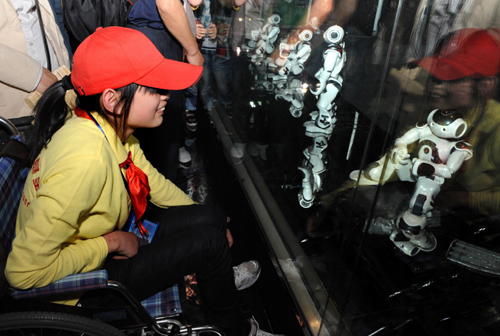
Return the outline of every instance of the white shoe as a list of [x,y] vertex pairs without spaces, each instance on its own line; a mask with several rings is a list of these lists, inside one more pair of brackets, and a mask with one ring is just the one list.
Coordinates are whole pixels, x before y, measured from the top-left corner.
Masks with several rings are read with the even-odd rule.
[[251,286],[256,282],[259,277],[261,272],[261,268],[259,263],[255,260],[251,260],[241,263],[240,265],[233,267],[235,281],[235,285],[237,290],[242,290],[247,288]]
[[246,143],[234,143],[234,145],[231,149],[231,155],[235,158],[241,159],[245,155],[245,151]]
[[185,148],[186,147],[181,147],[179,150],[179,157],[178,162],[179,160],[179,166],[183,167],[184,168],[188,168],[191,164],[191,162],[192,158],[190,154]]
[[249,334],[249,336],[283,336],[285,335],[279,334],[274,334],[261,330],[258,323],[252,315],[252,318],[248,320],[251,325],[251,330]]

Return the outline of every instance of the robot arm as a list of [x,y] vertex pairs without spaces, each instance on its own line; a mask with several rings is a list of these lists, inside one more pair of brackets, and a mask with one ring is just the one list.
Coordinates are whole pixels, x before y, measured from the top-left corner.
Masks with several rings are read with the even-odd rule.
[[335,25],[328,28],[323,35],[324,40],[329,44],[329,46],[324,55],[324,63],[322,68],[317,72],[315,76],[320,82],[320,88],[316,91],[312,91],[310,92],[317,96],[323,92],[327,84],[329,78],[335,79],[341,86],[342,80],[339,74],[343,67],[345,61],[344,52],[344,43],[342,42],[344,37],[344,31],[342,27]]
[[275,26],[273,26],[270,30],[268,34],[264,36],[264,40],[267,40],[272,41],[276,38],[280,31],[280,28]]
[[251,31],[251,36],[253,41],[256,42],[258,40],[261,33],[261,31],[262,30],[259,29]]
[[307,60],[311,53],[312,49],[310,43],[303,43],[298,45],[297,54],[297,58],[301,61],[299,62],[303,63]]
[[417,141],[420,139],[421,129],[422,128],[416,127],[407,132],[400,138],[396,139],[394,148],[392,149],[390,158],[393,164],[408,165],[410,156],[408,153],[407,147],[408,145]]
[[322,68],[314,75],[319,81],[320,87],[315,91],[311,90],[311,94],[312,93],[317,96],[322,93],[325,89],[327,84],[328,79],[331,77],[332,72],[338,63],[342,61],[342,55],[334,50],[327,50],[324,60],[324,64]]
[[417,176],[438,176],[444,178],[449,178],[460,168],[464,161],[469,160],[472,156],[472,150],[470,144],[464,142],[460,142],[454,145],[453,151],[450,155],[446,163],[447,164],[438,164],[431,162],[427,160],[418,159],[414,160],[413,168],[412,173]]

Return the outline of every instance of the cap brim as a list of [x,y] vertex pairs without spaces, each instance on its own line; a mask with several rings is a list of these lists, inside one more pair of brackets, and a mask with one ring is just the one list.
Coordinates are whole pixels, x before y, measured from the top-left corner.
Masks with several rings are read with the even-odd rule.
[[470,76],[474,75],[474,71],[463,66],[459,63],[453,60],[452,57],[442,57],[437,55],[433,55],[416,61],[412,61],[411,63],[416,64],[423,68],[433,76],[439,79],[448,81]]
[[203,67],[168,59],[164,59],[159,65],[147,74],[134,82],[140,85],[161,89],[170,90],[182,90],[187,88],[198,82],[202,75]]

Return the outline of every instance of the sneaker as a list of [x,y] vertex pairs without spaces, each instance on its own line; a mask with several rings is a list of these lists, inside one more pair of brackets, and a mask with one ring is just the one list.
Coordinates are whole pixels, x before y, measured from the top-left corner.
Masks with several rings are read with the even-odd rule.
[[234,145],[231,149],[230,151],[232,156],[235,158],[242,159],[245,153],[245,151],[246,143],[234,143]]
[[251,330],[249,334],[249,336],[283,336],[285,335],[279,334],[274,334],[261,330],[258,323],[252,315],[252,318],[248,320],[251,325]]
[[235,285],[237,290],[242,290],[248,288],[254,284],[260,276],[261,270],[260,264],[256,260],[251,260],[241,263],[240,265],[233,267],[235,281]]
[[197,121],[194,111],[186,110],[185,113],[186,126],[189,131],[194,132],[197,130]]
[[182,146],[179,150],[179,166],[183,168],[189,168],[191,164],[191,160],[192,160],[190,153],[183,147]]

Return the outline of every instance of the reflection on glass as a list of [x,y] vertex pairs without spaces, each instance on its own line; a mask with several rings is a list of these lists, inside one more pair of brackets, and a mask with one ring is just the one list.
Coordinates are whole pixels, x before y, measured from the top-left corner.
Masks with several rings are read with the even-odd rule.
[[202,100],[207,109],[213,109],[221,123],[219,130],[229,139],[228,151],[237,171],[244,169],[253,183],[285,245],[288,255],[277,254],[276,266],[291,289],[307,292],[322,317],[316,320],[303,311],[304,322],[314,334],[388,335],[397,333],[427,335],[497,334],[497,282],[492,276],[500,273],[495,250],[499,248],[500,181],[498,75],[500,68],[499,31],[491,28],[498,25],[500,6],[497,1],[456,0],[372,1],[340,0],[248,0],[240,6],[215,6],[212,0],[210,7],[211,20],[217,28],[216,46],[208,60]]

